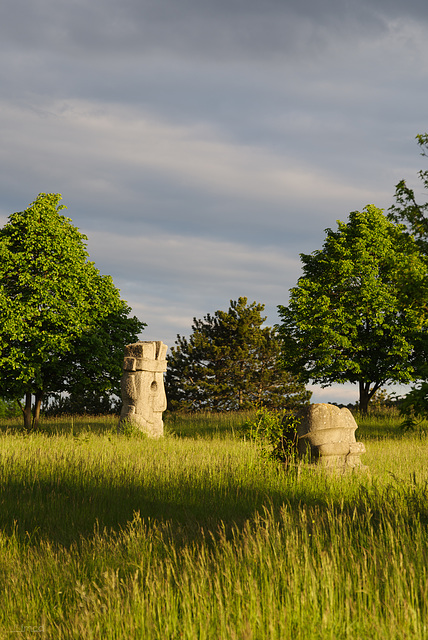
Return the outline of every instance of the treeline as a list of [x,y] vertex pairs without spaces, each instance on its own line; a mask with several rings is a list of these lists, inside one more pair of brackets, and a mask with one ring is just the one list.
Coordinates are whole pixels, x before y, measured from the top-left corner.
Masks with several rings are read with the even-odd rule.
[[[301,254],[303,274],[291,291],[288,305],[278,305],[281,322],[276,327],[265,327],[264,305],[242,298],[231,300],[229,309],[194,320],[189,338],[178,336],[169,356],[166,384],[170,410],[238,410],[261,405],[274,409],[291,408],[310,400],[304,385],[311,381],[323,385],[349,382],[358,384],[360,410],[366,413],[371,399],[388,383],[417,383],[402,404],[409,415],[427,413],[428,383],[428,275],[428,202],[421,205],[403,179],[396,185],[395,203],[386,213],[372,204],[350,214],[347,222],[338,222],[335,230],[327,229],[323,247],[309,255]],[[0,233],[0,398],[0,413],[14,412],[12,401],[18,403],[27,429],[37,425],[43,400],[49,399],[52,411],[99,413],[114,409],[114,402],[120,402],[120,382],[124,345],[137,340],[145,324],[131,314],[110,277],[101,275],[89,258],[84,237],[61,212],[60,194],[41,194],[25,211],[12,214]],[[423,156],[428,154],[428,133],[416,136]],[[428,171],[418,172],[424,188],[428,190]]]

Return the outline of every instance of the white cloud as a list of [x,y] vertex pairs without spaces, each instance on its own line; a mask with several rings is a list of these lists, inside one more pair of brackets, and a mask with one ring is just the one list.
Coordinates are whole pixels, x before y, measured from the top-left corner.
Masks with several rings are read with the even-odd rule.
[[334,384],[324,388],[318,385],[307,385],[307,389],[312,392],[311,403],[334,403],[347,405],[348,404],[353,404],[359,400],[359,394],[357,385],[346,384],[342,385]]

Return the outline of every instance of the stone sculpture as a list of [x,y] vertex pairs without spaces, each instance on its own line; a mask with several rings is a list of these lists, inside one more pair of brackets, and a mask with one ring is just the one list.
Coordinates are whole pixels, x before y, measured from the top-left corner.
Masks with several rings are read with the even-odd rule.
[[150,437],[163,437],[163,425],[162,414],[166,409],[166,397],[164,385],[164,374],[167,365],[166,360],[167,345],[160,341],[142,341],[125,346],[123,372],[121,382],[121,388],[123,405],[120,418],[119,430],[123,428],[125,422],[135,426]]
[[296,427],[297,431],[297,445],[300,456],[304,456],[309,453],[310,459],[317,462],[324,467],[346,471],[358,468],[366,469],[362,466],[360,455],[365,453],[365,447],[363,443],[356,441],[355,432],[358,427],[352,414],[347,408],[342,408],[329,404],[322,403],[310,405],[299,414]]

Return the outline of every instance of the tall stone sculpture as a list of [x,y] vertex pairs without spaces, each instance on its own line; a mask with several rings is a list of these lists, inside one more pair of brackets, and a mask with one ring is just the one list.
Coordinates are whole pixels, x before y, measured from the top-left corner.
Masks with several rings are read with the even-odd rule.
[[161,341],[142,341],[125,346],[123,373],[121,381],[121,388],[123,405],[120,418],[119,429],[123,428],[124,423],[128,422],[134,425],[150,437],[161,437],[163,433],[163,425],[162,414],[167,407],[163,373],[167,370],[166,356],[167,346]]
[[301,455],[309,455],[311,460],[316,461],[325,467],[346,471],[356,468],[367,469],[361,465],[360,455],[365,453],[365,447],[363,443],[356,441],[355,432],[358,426],[351,412],[346,408],[341,409],[334,405],[321,403],[310,405],[300,413],[297,428],[297,442],[298,450]]

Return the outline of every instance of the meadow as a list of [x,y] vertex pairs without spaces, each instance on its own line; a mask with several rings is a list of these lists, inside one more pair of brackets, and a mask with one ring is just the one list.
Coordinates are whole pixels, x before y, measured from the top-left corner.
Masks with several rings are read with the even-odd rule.
[[288,470],[261,457],[257,445],[243,438],[239,427],[248,416],[236,414],[184,416],[165,415],[166,437],[155,442],[133,433],[117,435],[115,417],[71,417],[43,420],[37,433],[23,433],[20,424],[7,418],[0,421],[0,638],[105,639],[217,639],[221,640],[310,639],[428,639],[428,470],[427,466],[428,442],[424,432],[402,435],[396,416],[387,414],[360,419],[356,439],[364,441],[367,451],[362,460],[371,472],[332,477],[303,463]]

